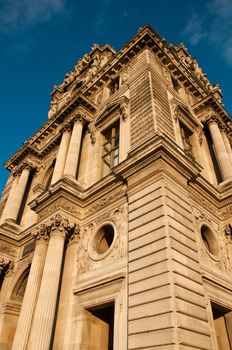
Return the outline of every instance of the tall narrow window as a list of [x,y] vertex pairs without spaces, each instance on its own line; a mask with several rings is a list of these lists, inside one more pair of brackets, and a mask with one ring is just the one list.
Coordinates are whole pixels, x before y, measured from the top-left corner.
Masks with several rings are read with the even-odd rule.
[[192,132],[187,128],[184,124],[180,123],[180,128],[181,134],[184,150],[188,153],[193,156],[192,146],[191,139]]
[[119,121],[116,122],[116,123],[109,128],[104,132],[105,143],[103,145],[103,154],[102,158],[103,166],[103,176],[105,176],[110,173],[111,169],[119,163]]

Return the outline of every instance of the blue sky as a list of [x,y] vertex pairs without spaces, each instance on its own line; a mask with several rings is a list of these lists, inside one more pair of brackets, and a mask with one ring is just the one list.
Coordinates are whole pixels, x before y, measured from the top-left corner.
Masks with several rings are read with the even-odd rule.
[[197,58],[201,67],[212,83],[219,83],[224,95],[223,102],[228,112],[232,114],[231,92],[232,78],[232,0],[170,0],[166,1],[150,0],[101,0],[89,1],[67,0],[0,0],[0,74],[1,78],[0,97],[1,104],[0,153],[1,166],[0,171],[0,191],[2,191],[9,172],[3,169],[3,164],[22,144],[26,140],[36,132],[47,119],[47,113],[50,103],[50,93],[53,85],[61,83],[66,72],[70,71],[79,57],[90,51],[93,44],[97,43],[101,45],[108,43],[118,50],[145,24],[150,24],[163,37],[169,42],[177,43],[184,42],[192,56]]

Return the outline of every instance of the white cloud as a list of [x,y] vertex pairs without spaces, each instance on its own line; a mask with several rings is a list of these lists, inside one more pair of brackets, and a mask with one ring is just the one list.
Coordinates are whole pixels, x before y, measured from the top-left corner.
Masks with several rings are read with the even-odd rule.
[[189,19],[182,33],[183,35],[187,36],[191,44],[195,45],[199,43],[202,39],[206,39],[211,45],[215,45],[221,49],[222,54],[228,63],[232,65],[232,0],[211,0],[206,3],[204,14],[204,16],[200,15],[196,11],[192,11],[192,15]]
[[189,19],[182,33],[183,34],[188,36],[189,38],[190,43],[193,45],[195,45],[202,39],[206,36],[206,34],[203,29],[203,17],[198,15],[194,10],[192,13],[192,15]]
[[61,12],[64,8],[64,0],[3,0],[3,4],[1,4],[0,13],[0,31],[4,32],[9,33],[24,29],[30,26],[45,22],[49,20],[53,16]]

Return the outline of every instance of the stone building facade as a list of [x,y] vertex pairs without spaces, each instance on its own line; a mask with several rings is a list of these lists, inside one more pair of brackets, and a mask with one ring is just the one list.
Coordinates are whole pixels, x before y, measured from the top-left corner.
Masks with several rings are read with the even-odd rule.
[[102,46],[95,44],[89,54],[84,55],[60,85],[53,88],[47,122],[4,165],[11,172],[1,200],[0,243],[0,348],[18,350],[76,349],[81,350],[124,350],[129,349],[184,350],[199,349],[232,350],[232,218],[232,127],[231,120],[222,103],[222,94],[217,84],[212,86],[195,59],[190,56],[184,45],[167,44],[151,27],[145,26],[118,52],[108,45]]

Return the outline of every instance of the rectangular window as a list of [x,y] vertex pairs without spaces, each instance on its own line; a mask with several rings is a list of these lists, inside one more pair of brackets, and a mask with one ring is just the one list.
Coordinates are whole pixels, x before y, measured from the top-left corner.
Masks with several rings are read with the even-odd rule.
[[111,169],[119,163],[119,121],[117,121],[117,122],[107,129],[103,134],[105,141],[103,145],[103,154],[102,158],[103,166],[103,176],[105,176],[110,173]]

